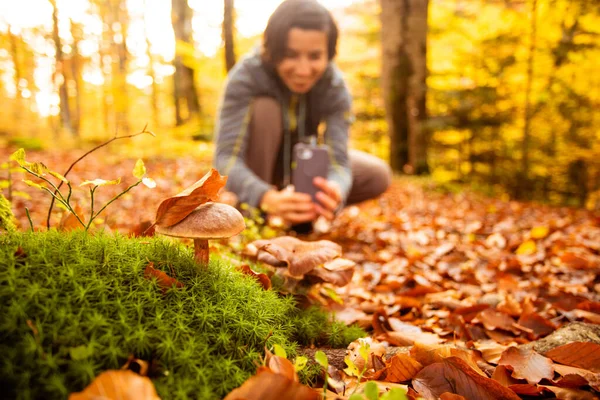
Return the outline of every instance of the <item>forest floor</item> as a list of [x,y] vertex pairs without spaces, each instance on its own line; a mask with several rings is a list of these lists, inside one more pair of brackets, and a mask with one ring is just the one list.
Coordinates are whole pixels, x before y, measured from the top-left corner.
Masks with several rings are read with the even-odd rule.
[[[381,389],[400,384],[408,385],[411,395],[435,398],[448,391],[469,398],[517,398],[525,396],[572,398],[597,398],[600,385],[600,216],[584,210],[486,198],[470,192],[452,193],[436,189],[436,185],[398,177],[382,198],[346,208],[327,233],[310,235],[309,239],[328,239],[342,245],[344,257],[357,263],[351,283],[341,288],[323,287],[315,293],[315,299],[346,323],[358,323],[370,333],[370,355],[366,377],[378,381]],[[157,181],[157,188],[149,189],[140,185],[108,207],[98,227],[140,234],[143,224],[153,220],[160,201],[178,193],[198,180],[207,172],[210,164],[190,158],[146,160],[147,175]],[[109,153],[98,152],[80,162],[67,177],[73,181],[73,199],[84,210],[88,209],[86,187],[77,187],[83,180],[123,178],[120,186],[99,187],[96,202],[98,207],[135,180],[131,173],[136,160],[107,161]],[[14,171],[12,177],[13,207],[22,230],[28,227],[27,207],[35,227],[44,227],[49,203],[49,195],[20,181],[31,178]],[[27,161],[40,161],[54,171],[64,173],[76,156],[67,151],[28,152]],[[342,373],[336,378],[344,383],[346,392],[356,385],[356,378]],[[553,344],[547,339],[576,326],[574,336],[562,336]],[[6,161],[10,153],[1,149],[0,159]],[[53,227],[59,225],[60,215],[51,218]],[[6,170],[2,170],[0,179],[6,178]]]

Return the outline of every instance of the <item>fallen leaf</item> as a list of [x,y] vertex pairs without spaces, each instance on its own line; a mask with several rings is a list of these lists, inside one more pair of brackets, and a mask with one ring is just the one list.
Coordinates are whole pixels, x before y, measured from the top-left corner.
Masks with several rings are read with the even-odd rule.
[[464,397],[453,393],[447,392],[440,394],[440,400],[468,400]]
[[260,367],[256,374],[245,382],[239,388],[235,389],[226,396],[224,400],[279,400],[283,399],[294,400],[318,400],[321,398],[320,393],[310,388],[292,380],[283,375],[276,373],[265,367]]
[[83,229],[84,227],[77,218],[78,215],[82,222],[85,223],[85,219],[83,216],[83,211],[79,204],[75,204],[74,210],[75,214],[69,211],[64,211],[60,220],[58,228],[59,231],[66,232],[76,230]]
[[489,308],[482,311],[477,315],[476,320],[473,320],[474,324],[477,320],[482,323],[486,329],[490,330],[494,330],[499,329],[517,334],[519,332],[515,327],[515,321],[508,314],[494,310],[494,309]]
[[432,364],[424,368],[412,381],[413,386],[418,393],[426,399],[436,399],[444,393],[449,392],[460,395],[468,399],[487,400],[517,400],[521,399],[515,393],[489,378],[484,377],[472,370],[462,359],[455,357],[449,357],[441,362]]
[[144,273],[144,277],[148,279],[156,278],[158,285],[165,289],[170,288],[174,286],[178,288],[184,287],[184,284],[173,278],[169,276],[164,272],[154,268],[154,265],[151,261],[146,267]]
[[559,364],[554,364],[555,371],[563,377],[571,376],[575,375],[580,377],[586,381],[589,386],[598,391],[600,391],[600,373],[596,373],[580,368],[563,365]]
[[575,269],[586,269],[590,267],[590,263],[588,260],[581,256],[571,252],[566,252],[560,256],[560,261],[568,267]]
[[211,170],[198,181],[177,195],[163,200],[159,206],[156,215],[155,224],[165,227],[168,227],[176,224],[184,219],[194,210],[200,205],[210,201],[214,201],[218,199],[218,193],[221,188],[224,187],[227,180],[227,176],[222,176],[212,167]]
[[413,378],[423,367],[418,361],[406,354],[395,354],[390,360],[386,361],[387,369],[387,375],[385,381],[396,383],[404,382]]
[[557,398],[564,400],[598,400],[599,398],[598,396],[588,391],[550,386],[540,386],[554,393]]
[[517,394],[523,396],[540,396],[546,393],[546,389],[540,386],[532,384],[526,384],[520,383],[522,384],[514,384],[507,387]]
[[535,241],[531,240],[528,240],[520,244],[516,251],[517,256],[518,255],[529,255],[533,254],[537,251],[537,247]]
[[69,396],[69,400],[89,400],[112,399],[135,400],[160,400],[150,379],[139,375],[132,371],[128,370],[111,370],[100,373],[82,392],[73,393]]
[[540,382],[543,379],[552,379],[554,375],[554,371],[553,364],[551,360],[539,354],[532,349],[522,348],[512,346],[503,352],[498,364],[505,366],[513,371],[512,376],[517,379],[525,379],[532,384]]
[[504,365],[498,365],[494,370],[493,374],[492,374],[491,378],[501,384],[502,386],[507,387],[518,383],[519,381],[511,376],[512,371],[508,370]]
[[559,363],[589,370],[596,373],[600,372],[600,344],[589,342],[572,342],[555,348],[545,353],[546,356]]
[[244,274],[251,276],[257,280],[265,290],[269,290],[272,286],[270,278],[266,274],[262,273],[258,273],[252,270],[247,264],[243,264],[235,268]]
[[557,327],[554,323],[538,314],[539,313],[532,312],[528,313],[523,313],[520,317],[518,321],[518,325],[525,327],[529,329],[533,332],[531,339],[534,340],[547,335],[555,331]]
[[483,358],[487,363],[497,364],[500,359],[501,355],[508,347],[508,346],[500,344],[494,341],[490,340],[486,340],[484,341],[479,341],[474,343],[474,347],[481,352]]

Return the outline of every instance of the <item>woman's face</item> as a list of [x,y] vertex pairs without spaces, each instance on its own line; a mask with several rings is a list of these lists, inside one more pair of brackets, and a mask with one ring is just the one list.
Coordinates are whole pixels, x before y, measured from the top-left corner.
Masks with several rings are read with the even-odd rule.
[[318,30],[307,30],[294,27],[289,30],[288,35],[286,52],[283,58],[276,67],[277,72],[279,76],[288,88],[293,92],[301,94],[309,91],[320,78],[323,74],[328,64],[328,57],[327,44],[328,38],[326,32]]

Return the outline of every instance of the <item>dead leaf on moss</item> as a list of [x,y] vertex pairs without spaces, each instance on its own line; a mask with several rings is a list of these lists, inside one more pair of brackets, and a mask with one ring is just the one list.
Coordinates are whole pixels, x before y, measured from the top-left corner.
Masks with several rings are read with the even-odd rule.
[[534,384],[539,382],[543,379],[552,379],[554,375],[554,369],[552,361],[529,348],[521,348],[513,346],[504,351],[498,363],[507,367],[513,371],[512,376],[517,379],[526,379],[529,383]]
[[419,394],[427,399],[436,399],[444,393],[449,392],[457,394],[469,399],[488,400],[517,400],[521,399],[515,393],[489,378],[480,375],[474,371],[462,360],[456,357],[449,357],[438,363],[431,364],[419,372],[412,382],[415,389]]
[[178,288],[184,287],[184,284],[180,282],[176,279],[169,276],[164,272],[154,268],[154,265],[151,261],[146,267],[144,273],[144,277],[148,279],[156,278],[158,285],[162,287],[164,291],[165,290],[174,286]]
[[160,400],[150,379],[139,375],[132,371],[128,370],[109,370],[101,373],[94,379],[92,383],[81,392],[73,393],[69,396],[69,400],[88,400],[111,399],[134,400]]
[[212,167],[210,171],[194,184],[175,196],[163,200],[158,207],[155,220],[155,224],[165,227],[168,227],[176,224],[184,219],[194,210],[200,205],[210,201],[214,201],[218,199],[219,195],[219,190],[224,187],[227,180],[227,176],[222,176]]
[[269,290],[272,286],[270,278],[266,274],[262,273],[258,273],[254,271],[246,264],[243,264],[235,268],[244,274],[250,276],[254,278],[260,283],[264,290]]
[[600,372],[600,345],[592,342],[573,342],[555,348],[545,353],[546,356],[559,363],[589,370],[596,373]]

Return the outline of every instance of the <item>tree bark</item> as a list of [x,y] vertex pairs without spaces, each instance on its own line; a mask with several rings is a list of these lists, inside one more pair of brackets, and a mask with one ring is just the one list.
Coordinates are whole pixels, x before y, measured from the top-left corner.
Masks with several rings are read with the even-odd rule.
[[382,81],[388,127],[390,136],[390,163],[393,170],[400,172],[425,173],[429,172],[427,157],[428,135],[423,126],[426,115],[427,70],[426,63],[426,49],[428,0],[381,0],[382,46],[383,44]]
[[229,72],[236,62],[234,39],[234,0],[224,0],[224,6],[223,33],[222,32],[225,50],[225,63],[226,71]]
[[55,68],[54,77],[55,83],[58,87],[59,95],[60,118],[62,126],[72,135],[75,135],[72,126],[68,95],[66,82],[66,78],[64,72],[64,54],[62,50],[62,42],[59,35],[58,22],[58,9],[55,0],[49,0],[53,9],[52,15],[53,27],[52,35],[56,50],[55,61]]
[[21,110],[23,106],[23,98],[22,93],[20,89],[20,83],[22,76],[21,64],[19,60],[19,47],[17,43],[17,37],[13,32],[10,24],[8,27],[8,34],[10,45],[10,51],[13,64],[15,72],[14,77],[15,90],[16,100],[13,113],[15,120],[19,123],[21,114]]
[[[160,126],[160,116],[158,108],[158,93],[159,89],[156,80],[156,73],[154,67],[154,59],[153,55],[151,51],[151,44],[149,38],[149,26],[148,21],[144,17],[144,22],[146,45],[146,52],[149,62],[148,72],[152,81],[151,88],[151,94],[150,101],[151,99],[152,119],[155,126]],[[147,3],[145,0],[145,5],[147,9]]]
[[[176,125],[181,125],[186,122],[189,118],[200,115],[200,106],[199,97],[196,91],[195,86],[194,69],[188,65],[184,64],[183,59],[180,55],[176,54],[174,61],[175,72],[174,75],[174,99],[176,114]],[[189,44],[193,44],[192,35],[192,27],[191,23],[193,12],[186,0],[172,0],[172,24],[176,42],[181,42]],[[187,117],[183,115],[182,103],[185,103],[187,107]]]
[[521,193],[525,193],[528,189],[530,185],[528,184],[529,168],[529,155],[530,133],[531,110],[530,99],[533,77],[533,61],[536,44],[536,32],[537,0],[533,0],[532,7],[532,13],[530,39],[530,43],[527,64],[527,76],[525,94],[525,104],[524,121],[522,145],[521,174],[522,189]]

